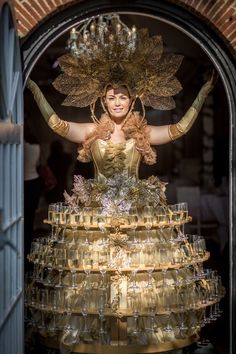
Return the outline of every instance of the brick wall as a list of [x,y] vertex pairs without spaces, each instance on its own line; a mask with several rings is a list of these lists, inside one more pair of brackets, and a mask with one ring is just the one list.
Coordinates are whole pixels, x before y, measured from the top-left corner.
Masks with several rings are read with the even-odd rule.
[[[236,0],[169,0],[180,5],[200,16],[218,30],[232,47],[236,51]],[[28,34],[33,27],[50,15],[75,2],[74,0],[13,0],[18,27],[18,34],[22,37]]]

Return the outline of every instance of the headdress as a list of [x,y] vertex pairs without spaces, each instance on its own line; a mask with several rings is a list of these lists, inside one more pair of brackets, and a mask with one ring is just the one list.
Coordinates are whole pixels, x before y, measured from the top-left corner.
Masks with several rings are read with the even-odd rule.
[[135,25],[130,29],[122,22],[117,14],[112,14],[108,15],[101,15],[90,19],[77,29],[72,29],[68,43],[70,53],[61,56],[58,60],[62,72],[53,83],[55,88],[60,92],[67,95],[66,99],[63,101],[63,105],[80,107],[93,106],[99,97],[104,96],[107,86],[117,87],[122,85],[126,85],[132,97],[139,97],[142,103],[146,106],[150,106],[156,109],[167,110],[175,107],[175,103],[172,96],[176,95],[182,88],[178,79],[174,76],[180,65],[183,59],[182,55],[176,54],[163,54],[163,45],[161,36],[154,36],[150,37],[147,29],[136,30]]

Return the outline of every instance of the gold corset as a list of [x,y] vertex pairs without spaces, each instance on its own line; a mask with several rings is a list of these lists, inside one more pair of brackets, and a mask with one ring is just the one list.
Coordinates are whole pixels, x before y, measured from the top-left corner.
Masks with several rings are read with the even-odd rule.
[[137,150],[135,146],[135,139],[130,139],[123,143],[114,144],[110,141],[105,141],[101,139],[97,139],[91,146],[91,152],[95,168],[95,175],[97,180],[101,181],[116,174],[126,172],[128,176],[133,176],[138,177],[138,172],[141,154]]

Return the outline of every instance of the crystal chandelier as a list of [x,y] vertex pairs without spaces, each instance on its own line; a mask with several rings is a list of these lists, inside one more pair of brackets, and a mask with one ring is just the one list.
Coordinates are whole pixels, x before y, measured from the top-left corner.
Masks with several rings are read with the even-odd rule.
[[114,45],[122,49],[119,53],[122,52],[123,60],[129,57],[135,50],[136,46],[137,34],[136,27],[133,25],[131,29],[121,21],[119,15],[115,14],[109,14],[105,15],[101,15],[93,17],[82,25],[72,29],[70,33],[70,37],[68,41],[67,46],[73,56],[80,58],[83,55],[92,57],[109,49],[114,58],[115,52],[111,50]]

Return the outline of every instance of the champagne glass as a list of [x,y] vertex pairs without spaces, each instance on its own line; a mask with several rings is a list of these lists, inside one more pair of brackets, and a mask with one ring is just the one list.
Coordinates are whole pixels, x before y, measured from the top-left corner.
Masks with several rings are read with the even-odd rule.
[[181,312],[180,314],[179,312],[178,325],[180,337],[181,338],[183,339],[186,338],[188,329],[189,329],[187,323],[186,325],[185,316],[186,316],[185,312]]
[[[161,206],[158,206],[155,211],[156,217],[156,221],[158,226],[160,230],[160,238],[159,242],[163,244],[167,241],[165,241],[164,230],[163,232],[164,227],[168,224],[169,220],[169,218],[168,214],[167,209]],[[170,216],[170,213],[169,214]]]
[[154,248],[148,245],[146,245],[143,251],[144,261],[145,267],[147,271],[148,277],[148,281],[146,287],[147,288],[151,288],[153,287],[153,283],[152,274],[155,268],[155,253],[156,255],[155,248]]
[[56,287],[63,287],[62,280],[62,275],[64,268],[66,264],[66,249],[62,248],[58,248],[60,249],[55,249],[55,265],[56,265],[58,269],[59,276],[58,285],[57,283]]
[[63,243],[65,242],[65,233],[67,228],[70,223],[70,209],[71,209],[68,205],[64,205],[60,208],[62,209],[61,218],[61,226],[62,230],[61,234],[62,236],[58,242]]
[[151,243],[150,238],[150,231],[152,227],[153,223],[153,217],[154,213],[153,208],[152,206],[145,206],[143,210],[143,217],[144,225],[147,231],[147,236],[146,243]]
[[159,263],[160,267],[164,267],[164,269],[166,265],[167,267],[168,261],[168,249],[164,247],[160,248],[159,249]]
[[64,302],[65,310],[67,317],[68,320],[66,325],[65,328],[65,329],[69,331],[73,329],[71,325],[71,321],[70,321],[72,313],[73,303],[73,294],[70,289],[69,291],[68,289],[66,290],[64,290]]
[[46,255],[45,257],[45,261],[46,267],[48,271],[47,277],[46,282],[47,280],[47,285],[51,285],[52,283],[51,275],[53,267],[54,256],[53,255],[53,250],[49,250]]
[[40,311],[41,316],[41,320],[40,324],[37,325],[38,329],[42,329],[42,330],[46,329],[45,318],[45,312],[44,311]]
[[35,287],[30,288],[30,286],[28,286],[28,299],[27,303],[31,306],[35,306],[35,305],[37,301],[37,291]]
[[147,299],[148,317],[148,321],[150,324],[147,330],[150,333],[154,333],[154,329],[156,312],[156,303],[157,305],[156,297],[155,293],[150,289],[149,288],[147,293],[145,293],[145,298]]
[[173,331],[173,327],[171,325],[171,313],[169,312],[165,317],[165,325],[163,329],[163,331],[167,334],[172,332]]
[[98,267],[102,277],[101,285],[101,289],[106,289],[105,282],[105,277],[106,271],[107,273],[109,259],[109,255],[107,251],[100,251],[99,254],[98,263]]
[[44,268],[46,255],[47,251],[47,247],[45,246],[43,246],[41,252],[39,254],[39,261],[41,269],[40,280],[41,283],[45,282],[44,281]]
[[44,311],[45,310],[47,303],[48,305],[48,290],[43,288],[42,288],[38,290],[39,302],[40,307],[42,315],[42,320],[44,323],[44,315],[43,317]]
[[70,225],[72,228],[72,239],[71,243],[74,244],[75,244],[75,235],[78,225],[80,225],[81,218],[81,214],[78,209],[79,208],[70,208]]
[[183,215],[182,219],[183,217],[183,222],[187,222],[188,220],[188,204],[187,202],[184,202],[180,203],[180,208],[182,211]]
[[71,286],[72,288],[76,288],[77,287],[75,279],[76,275],[76,271],[79,265],[79,255],[78,250],[74,249],[68,249],[67,252],[67,257],[68,265],[71,273],[72,283],[71,281]]
[[87,335],[89,333],[88,322],[87,323],[88,319],[88,297],[83,296],[81,300],[81,311],[83,318],[84,324],[83,329],[82,331],[83,335]]
[[49,291],[49,295],[52,312],[52,322],[50,328],[49,326],[49,330],[52,332],[55,332],[58,328],[56,324],[56,313],[58,309],[58,291],[54,289],[52,289]]
[[136,207],[131,207],[129,211],[129,220],[131,228],[133,235],[133,242],[137,243],[137,241],[135,235],[138,224],[138,211]]
[[90,280],[89,282],[91,270],[93,266],[93,264],[92,253],[87,251],[86,250],[83,254],[83,257],[82,262],[84,271],[86,275],[85,280],[86,287],[87,289],[90,288]]
[[48,210],[48,220],[49,222],[53,222],[53,215],[55,210],[55,206],[58,204],[54,203],[51,203],[50,205],[49,203]]
[[34,240],[31,244],[30,253],[29,257],[32,262],[37,263],[38,263],[38,254],[40,247],[40,243],[36,240],[38,239],[34,239]]
[[133,290],[138,289],[139,289],[139,287],[136,281],[136,275],[139,269],[140,265],[140,252],[138,248],[137,247],[133,247],[132,249],[131,247],[129,258],[129,267],[131,268],[132,272],[133,282],[131,287]]
[[172,211],[172,220],[175,225],[179,225],[183,220],[183,213],[181,207],[181,203],[177,203],[179,204],[175,204],[170,206],[170,210]]
[[106,298],[106,294],[103,290],[98,292],[98,310],[100,323],[99,334],[100,342],[101,344],[105,344],[106,342],[106,338],[104,337],[107,332],[106,331],[104,327],[105,319],[105,314]]
[[60,225],[61,219],[61,207],[60,203],[56,203],[54,206],[52,216],[52,235],[51,237],[53,241],[57,241],[58,237],[59,223]]
[[157,224],[161,229],[168,224],[169,220],[168,212],[167,211],[164,207],[160,206],[159,206],[155,209],[155,213],[156,219]]
[[83,225],[86,231],[86,238],[84,244],[88,246],[90,243],[88,239],[88,233],[91,227],[93,219],[93,209],[90,207],[84,207],[83,210]]
[[199,236],[197,241],[198,243],[198,254],[200,258],[203,258],[205,256],[206,252],[206,244],[205,239],[201,236]]
[[138,322],[139,314],[141,306],[141,293],[134,290],[130,295],[131,297],[131,305],[133,317],[134,327],[132,331],[132,334],[136,336],[139,332]]
[[99,207],[95,209],[95,213],[94,217],[96,221],[98,227],[102,233],[102,239],[101,246],[106,246],[108,244],[104,237],[106,233],[106,217],[103,213],[103,208],[101,207]]

